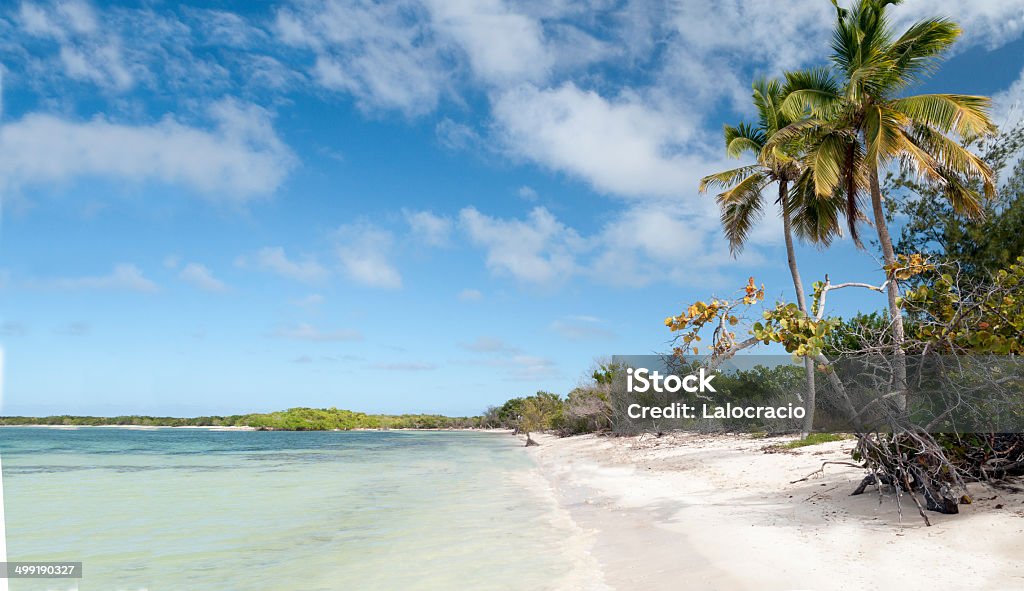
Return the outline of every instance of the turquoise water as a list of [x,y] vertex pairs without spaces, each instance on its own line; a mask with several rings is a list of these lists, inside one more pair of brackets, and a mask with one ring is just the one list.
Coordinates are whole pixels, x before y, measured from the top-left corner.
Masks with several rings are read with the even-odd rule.
[[249,431],[6,428],[0,429],[8,560],[66,560],[83,562],[83,580],[10,580],[11,590],[60,589],[103,590],[229,590],[557,589],[570,561],[558,551],[565,535],[552,520],[553,502],[537,492],[538,482],[529,457],[514,438],[499,434],[450,432],[256,432]]

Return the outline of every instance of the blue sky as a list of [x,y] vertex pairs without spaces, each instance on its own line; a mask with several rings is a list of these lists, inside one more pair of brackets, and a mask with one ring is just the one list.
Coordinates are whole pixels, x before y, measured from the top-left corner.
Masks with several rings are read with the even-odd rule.
[[[5,414],[205,414],[269,410],[298,406],[334,406],[374,412],[476,413],[493,402],[543,389],[566,393],[599,357],[664,350],[669,336],[661,321],[695,298],[729,295],[752,275],[766,285],[770,300],[791,295],[777,217],[769,213],[738,260],[727,256],[712,198],[696,195],[700,176],[735,165],[721,153],[720,125],[747,116],[750,79],[822,61],[834,8],[826,1],[541,2],[425,0],[389,2],[319,1],[90,3],[79,1],[5,3],[0,11],[0,188],[3,208],[0,269]],[[900,24],[933,13],[954,16],[966,31],[956,53],[924,89],[993,94],[997,122],[1016,120],[1023,91],[1024,2],[908,1],[892,11]],[[844,241],[826,252],[801,246],[800,263],[807,284],[829,272],[839,280],[877,279],[877,260]],[[881,297],[842,293],[831,302],[837,314],[881,308]]]

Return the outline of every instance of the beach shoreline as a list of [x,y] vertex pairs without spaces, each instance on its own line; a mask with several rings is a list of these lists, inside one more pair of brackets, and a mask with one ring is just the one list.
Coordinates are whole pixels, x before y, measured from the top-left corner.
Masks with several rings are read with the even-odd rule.
[[306,430],[264,429],[248,426],[184,425],[135,425],[113,424],[89,425],[24,424],[2,424],[0,428],[43,428],[69,430],[85,428],[111,428],[131,430],[188,429],[193,429],[219,431],[257,431],[298,432],[374,432],[397,431],[422,432],[460,432],[489,433],[510,435],[514,433],[512,429],[494,428],[366,428],[319,430],[310,429]]
[[793,483],[820,468],[825,461],[847,461],[854,441],[840,441],[769,454],[763,449],[793,438],[754,438],[736,435],[671,434],[661,437],[607,437],[592,435],[563,438],[533,435],[542,445],[528,449],[559,503],[590,541],[586,550],[601,568],[594,576],[595,585],[612,589],[671,589],[739,591],[745,590],[854,589],[883,586],[905,589],[950,589],[1003,590],[1024,587],[1024,495],[972,484],[973,504],[961,506],[960,515],[928,514],[934,526],[926,527],[909,498],[902,498],[902,520],[892,495],[880,499],[872,486],[863,496],[849,496],[865,473],[851,466],[826,465],[823,475]]

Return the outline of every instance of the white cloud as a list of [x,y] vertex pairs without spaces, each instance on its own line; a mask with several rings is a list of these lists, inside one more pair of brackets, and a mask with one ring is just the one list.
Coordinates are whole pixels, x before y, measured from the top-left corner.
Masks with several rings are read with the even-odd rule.
[[244,17],[228,11],[212,9],[200,9],[188,7],[184,10],[188,15],[190,24],[201,34],[206,44],[252,49],[267,42],[269,36],[266,31],[256,26]]
[[116,265],[110,273],[105,275],[68,278],[58,278],[42,280],[32,280],[27,283],[31,287],[74,291],[79,290],[122,290],[142,292],[155,292],[159,289],[154,282],[145,277],[141,271],[134,264],[121,263]]
[[466,150],[480,146],[484,141],[477,132],[467,125],[453,121],[446,117],[439,122],[435,127],[435,133],[440,144],[445,147],[451,150]]
[[155,124],[134,126],[112,122],[100,117],[84,122],[67,120],[50,115],[32,114],[0,127],[0,179],[7,187],[64,181],[81,176],[100,176],[135,182],[154,181],[183,184],[217,199],[241,201],[274,191],[283,181],[293,161],[292,155],[273,130],[267,112],[257,107],[244,105],[229,100],[216,103],[210,110],[217,127],[212,131],[187,126],[169,117]]
[[434,29],[452,38],[464,51],[475,75],[484,81],[493,84],[502,84],[544,80],[552,66],[553,56],[549,54],[545,42],[543,29],[539,21],[527,15],[515,12],[501,0],[427,0]]
[[482,292],[476,289],[467,288],[460,291],[457,295],[457,300],[465,302],[476,302],[482,300],[483,296]]
[[701,173],[709,167],[705,158],[693,153],[697,131],[689,116],[667,108],[651,107],[639,95],[627,93],[614,100],[609,100],[592,91],[582,90],[571,82],[554,89],[539,89],[530,85],[521,86],[496,98],[493,108],[501,139],[509,151],[530,159],[552,170],[564,172],[582,179],[599,191],[629,196],[677,197],[694,191]]
[[361,341],[363,337],[359,331],[350,329],[342,329],[327,331],[323,331],[309,324],[302,323],[294,327],[278,329],[274,335],[282,338],[315,342]]
[[128,61],[123,52],[120,36],[109,31],[104,31],[94,10],[89,4],[75,0],[66,0],[53,3],[48,6],[26,2],[22,3],[17,19],[23,31],[29,35],[54,41],[59,45],[58,54],[63,71],[69,78],[92,83],[101,88],[116,92],[128,91],[134,86],[141,67]]
[[395,289],[402,286],[401,276],[397,269],[389,262],[388,257],[394,240],[391,233],[365,222],[359,222],[341,226],[336,233],[338,242],[336,252],[345,275],[355,282],[374,287]]
[[[687,204],[636,204],[620,212],[606,224],[594,239],[598,246],[594,259],[590,262],[589,271],[594,280],[607,284],[638,287],[657,282],[684,284],[692,283],[695,272],[699,272],[706,282],[714,282],[719,271],[729,266],[748,267],[761,261],[758,248],[779,242],[782,226],[771,221],[775,219],[769,212],[748,239],[748,247],[737,261],[732,259],[721,231],[717,208],[710,196]],[[765,208],[770,212],[770,204]]]
[[524,185],[519,188],[517,192],[518,196],[523,199],[527,201],[535,201],[539,198],[537,191],[530,187]]
[[405,1],[385,3],[374,3],[357,0],[321,0],[305,2],[278,10],[274,27],[277,37],[285,44],[310,50],[315,56],[309,72],[319,84],[328,89],[350,93],[364,110],[397,110],[411,116],[423,114],[433,110],[446,86],[448,75],[431,31],[424,25],[424,8],[415,2]]
[[836,12],[829,3],[816,0],[792,0],[782,3],[772,0],[688,0],[673,4],[667,11],[663,25],[668,36],[662,68],[660,85],[680,98],[686,106],[711,105],[718,99],[728,98],[741,110],[749,106],[750,80],[757,75],[780,75],[784,69],[792,69],[823,61],[829,53],[829,36]]
[[[23,67],[26,84],[48,100],[57,96],[68,105],[77,100],[94,104],[96,98],[107,98],[117,111],[134,112],[139,108],[131,93],[140,89],[155,91],[161,98],[176,101],[183,111],[194,109],[195,104],[242,91],[292,88],[305,77],[280,61],[288,61],[286,48],[273,43],[261,17],[242,15],[226,11],[148,3],[137,6],[90,3],[79,0],[45,0],[41,2],[22,2],[20,8],[0,23],[9,44],[0,43],[6,67]],[[62,87],[67,81],[92,85],[100,91],[99,97]]]
[[410,228],[415,239],[425,245],[437,247],[446,246],[449,242],[453,222],[448,218],[436,215],[429,211],[419,211],[403,210],[403,215]]
[[[433,111],[443,97],[452,96],[469,80],[481,83],[486,87],[502,87],[525,82],[543,83],[556,73],[568,71],[616,53],[613,43],[601,41],[582,29],[584,23],[594,25],[589,17],[596,7],[583,7],[560,3],[529,3],[501,0],[404,0],[388,3],[374,3],[361,0],[307,0],[278,10],[273,28],[278,39],[284,44],[309,51],[313,56],[308,70],[314,81],[325,88],[351,94],[365,111],[396,110],[412,117]],[[617,10],[603,11],[613,24],[618,18]],[[571,22],[574,16],[583,23]]]
[[459,216],[461,226],[466,231],[472,242],[485,248],[488,268],[500,274],[512,275],[515,279],[530,283],[543,284],[555,283],[569,277],[576,271],[575,254],[585,245],[577,233],[560,222],[545,208],[537,207],[532,210],[526,220],[504,220],[490,217],[473,208],[462,209]]
[[240,257],[236,262],[239,267],[253,267],[272,272],[287,278],[305,282],[313,282],[321,280],[328,276],[328,271],[314,259],[310,258],[298,261],[289,258],[282,247],[264,247],[253,255]]
[[470,207],[460,212],[460,224],[472,242],[484,249],[488,268],[497,274],[508,275],[521,282],[548,285],[567,280],[574,275],[584,275],[599,283],[639,287],[658,282],[685,284],[693,282],[695,272],[699,271],[706,281],[714,281],[720,270],[731,265],[746,267],[764,262],[758,248],[779,242],[782,229],[770,212],[748,239],[748,248],[738,260],[733,261],[719,228],[718,212],[713,200],[708,197],[689,205],[656,201],[635,203],[611,216],[598,232],[585,236],[560,221],[544,207],[537,207],[524,219],[506,219],[490,217]]
[[1017,80],[1012,83],[1010,87],[992,96],[993,103],[992,120],[1005,129],[1011,129],[1024,118],[1024,70],[1022,70]]
[[1010,0],[963,2],[962,0],[906,0],[903,4],[893,8],[892,13],[896,26],[906,27],[913,21],[919,19],[924,15],[937,15],[952,18],[964,29],[960,48],[973,45],[980,45],[989,49],[994,49],[1019,37],[1024,30],[1024,0]]
[[227,285],[222,281],[216,278],[210,270],[204,265],[197,263],[188,263],[182,269],[178,276],[182,280],[202,290],[212,292],[223,292],[227,290]]

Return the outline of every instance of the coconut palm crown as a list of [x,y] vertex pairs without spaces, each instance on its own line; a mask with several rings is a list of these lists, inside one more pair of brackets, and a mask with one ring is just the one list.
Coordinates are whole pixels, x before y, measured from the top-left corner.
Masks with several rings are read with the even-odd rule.
[[783,145],[778,142],[768,146],[776,134],[794,122],[780,110],[788,90],[777,80],[760,79],[753,83],[753,101],[758,114],[757,124],[740,123],[736,126],[724,125],[724,135],[727,155],[734,158],[753,156],[757,162],[704,177],[699,186],[701,194],[713,188],[723,190],[715,197],[721,211],[722,227],[734,255],[741,251],[751,229],[763,216],[766,189],[773,183],[778,183],[778,196],[774,201],[779,205],[788,239],[791,231],[806,241],[828,245],[839,232],[837,220],[838,210],[831,196],[820,197],[815,193],[796,189],[806,185],[803,166],[797,157],[800,137]]
[[860,212],[860,195],[869,195],[884,251],[891,250],[882,212],[879,173],[895,161],[912,170],[924,180],[942,188],[956,211],[969,216],[981,215],[980,199],[994,194],[993,171],[963,144],[996,131],[988,115],[990,98],[957,94],[926,94],[906,96],[905,92],[935,69],[939,58],[950,48],[962,32],[957,23],[940,17],[919,20],[897,38],[886,15],[887,6],[899,4],[902,0],[858,0],[850,10],[839,8],[832,41],[831,67],[786,74],[789,91],[780,108],[793,122],[774,136],[768,147],[802,139],[807,150],[803,162],[816,195],[822,196],[840,193],[846,197],[846,215],[852,236],[859,245],[856,223],[864,217]]

